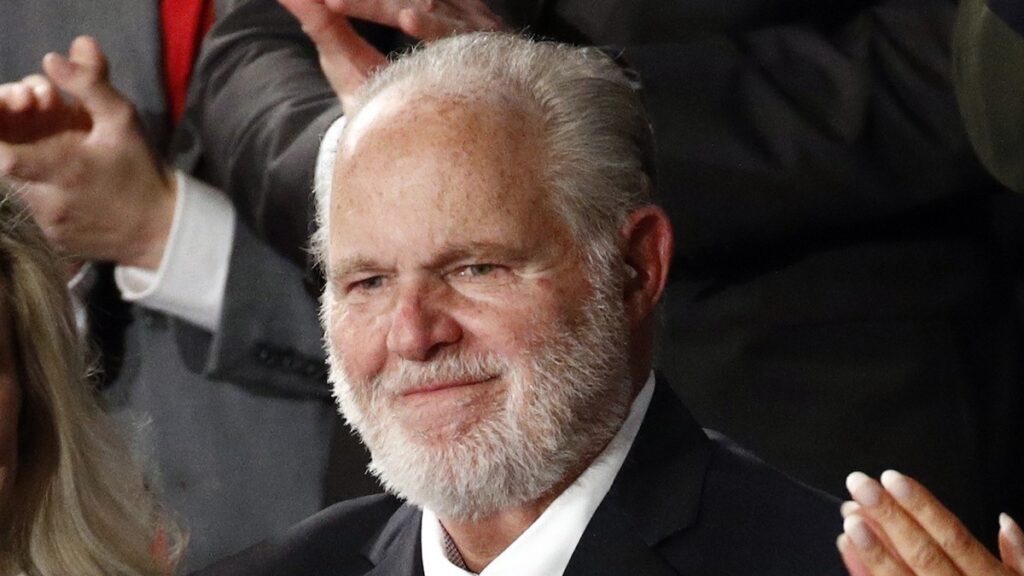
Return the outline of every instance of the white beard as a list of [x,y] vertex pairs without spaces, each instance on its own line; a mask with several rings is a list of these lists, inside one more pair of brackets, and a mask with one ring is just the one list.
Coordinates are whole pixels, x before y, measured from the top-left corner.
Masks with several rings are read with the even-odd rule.
[[[550,323],[523,352],[523,360],[515,361],[492,354],[480,356],[454,352],[424,363],[404,361],[394,370],[357,383],[351,380],[331,347],[331,380],[341,413],[362,438],[372,454],[370,469],[389,491],[440,516],[456,519],[476,519],[539,499],[584,470],[618,431],[628,412],[632,393],[627,351],[628,325],[621,298],[621,289],[612,285],[595,287],[593,297],[584,303],[576,323],[563,316]],[[444,379],[483,379],[500,374],[508,385],[504,401],[460,433],[444,442],[407,429],[394,415],[394,403],[401,391],[413,389],[419,384]]]

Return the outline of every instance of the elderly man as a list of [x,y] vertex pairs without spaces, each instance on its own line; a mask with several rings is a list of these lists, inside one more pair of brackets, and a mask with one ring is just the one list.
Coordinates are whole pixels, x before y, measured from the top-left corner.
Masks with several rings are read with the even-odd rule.
[[351,574],[500,575],[839,574],[843,570],[833,542],[841,527],[835,501],[788,478],[697,425],[666,384],[651,373],[657,305],[666,281],[674,239],[666,214],[652,203],[651,133],[638,96],[624,74],[601,52],[484,33],[440,41],[404,59],[374,78],[354,100],[338,148],[329,195],[320,190],[320,242],[329,278],[323,304],[336,396],[343,413],[371,450],[373,470],[392,494],[341,503],[299,525],[289,534],[215,566],[203,574]]

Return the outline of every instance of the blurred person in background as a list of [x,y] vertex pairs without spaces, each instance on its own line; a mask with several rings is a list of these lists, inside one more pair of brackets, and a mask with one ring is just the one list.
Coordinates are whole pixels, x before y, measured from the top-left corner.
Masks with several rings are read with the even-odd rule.
[[128,446],[98,406],[87,378],[86,350],[78,335],[66,286],[65,269],[35,223],[6,187],[0,187],[0,574],[39,576],[163,576],[171,573],[183,544],[170,517],[156,504],[129,453]]

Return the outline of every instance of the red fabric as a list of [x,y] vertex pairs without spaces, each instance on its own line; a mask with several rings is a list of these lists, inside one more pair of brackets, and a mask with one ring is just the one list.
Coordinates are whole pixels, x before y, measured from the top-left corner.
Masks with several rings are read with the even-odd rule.
[[161,0],[162,41],[165,91],[172,122],[178,124],[184,111],[185,101],[189,79],[199,46],[203,37],[212,25],[214,18],[213,2],[206,0]]

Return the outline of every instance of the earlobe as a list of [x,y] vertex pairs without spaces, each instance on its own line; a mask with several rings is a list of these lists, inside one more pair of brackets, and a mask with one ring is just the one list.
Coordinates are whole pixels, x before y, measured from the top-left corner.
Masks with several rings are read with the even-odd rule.
[[624,247],[625,271],[624,296],[626,308],[634,322],[642,322],[652,314],[661,298],[666,284],[674,246],[674,237],[670,220],[665,212],[657,206],[649,205],[636,210],[629,217],[621,232]]

